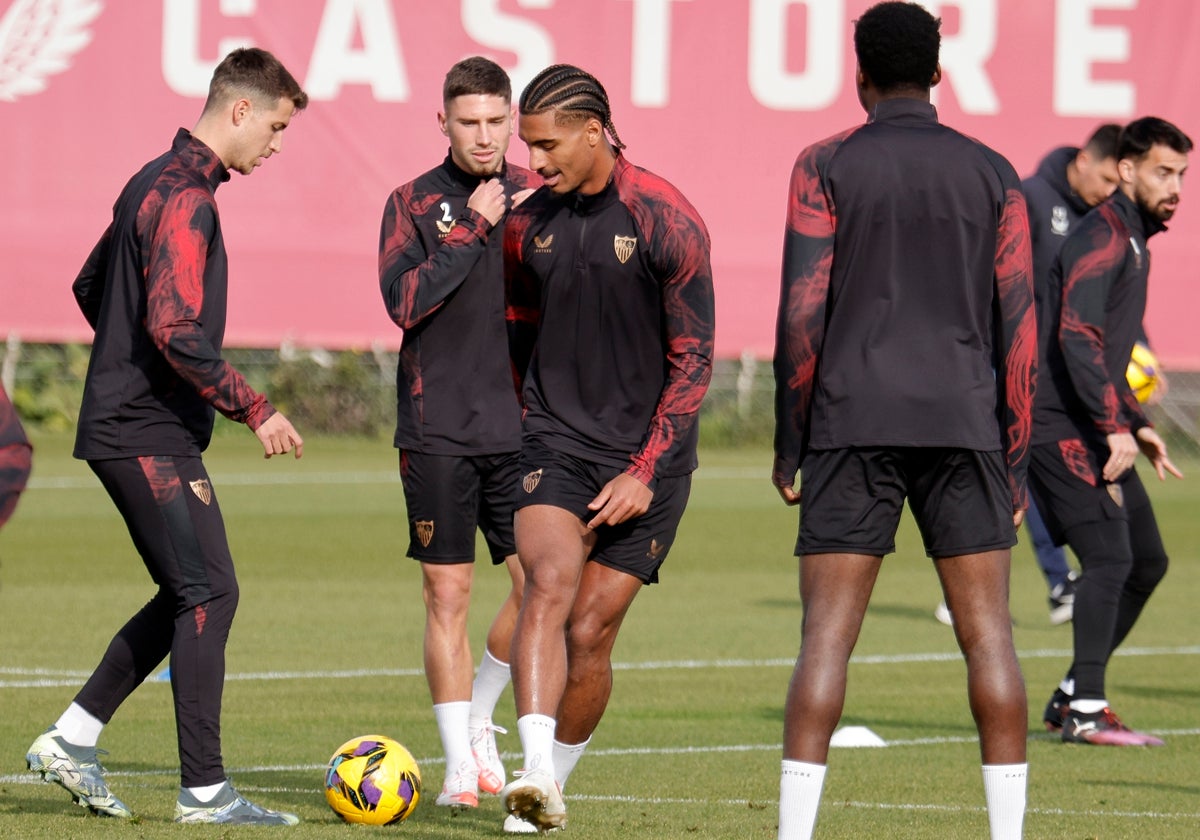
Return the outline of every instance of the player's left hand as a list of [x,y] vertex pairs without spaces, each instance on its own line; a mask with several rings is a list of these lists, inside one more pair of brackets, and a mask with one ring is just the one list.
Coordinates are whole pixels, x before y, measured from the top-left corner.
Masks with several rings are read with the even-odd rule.
[[589,510],[598,511],[597,515],[586,525],[591,531],[603,524],[614,525],[642,515],[648,510],[653,496],[653,491],[639,480],[626,473],[622,473],[608,482],[588,505]]
[[1168,472],[1178,478],[1184,478],[1182,473],[1167,456],[1167,448],[1165,443],[1153,428],[1147,426],[1139,429],[1136,434],[1137,445],[1141,451],[1152,463],[1160,480],[1165,480],[1165,474]]

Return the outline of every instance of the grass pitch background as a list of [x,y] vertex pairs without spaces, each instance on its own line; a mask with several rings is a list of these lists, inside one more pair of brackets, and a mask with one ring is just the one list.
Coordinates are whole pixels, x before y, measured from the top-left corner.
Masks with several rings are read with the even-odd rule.
[[[407,532],[394,452],[385,440],[311,439],[302,460],[259,458],[256,440],[246,434],[218,436],[206,459],[224,513],[241,583],[241,601],[228,649],[224,718],[225,762],[235,785],[258,802],[302,815],[297,829],[262,829],[298,838],[362,838],[376,832],[432,838],[499,836],[502,811],[497,799],[485,796],[478,810],[456,814],[432,806],[444,771],[421,663],[422,608],[418,565],[403,557]],[[757,450],[704,452],[687,514],[659,585],[642,591],[615,649],[616,684],[610,709],[567,789],[571,837],[770,838],[775,836],[783,698],[800,637],[793,510],[785,508],[768,482],[770,454]],[[38,436],[34,480],[0,541],[0,838],[130,838],[259,836],[260,829],[176,826],[171,821],[179,780],[169,683],[147,683],[135,692],[102,735],[111,788],[141,816],[134,825],[89,817],[58,787],[37,782],[23,767],[24,750],[70,701],[116,629],[153,591],[119,517],[86,465],[70,459],[68,437]],[[1030,700],[1029,838],[1200,837],[1200,569],[1200,461],[1181,463],[1189,479],[1161,484],[1144,471],[1172,560],[1171,570],[1109,673],[1109,700],[1132,724],[1164,735],[1165,749],[1066,747],[1040,730],[1041,708],[1069,659],[1070,628],[1048,624],[1044,585],[1026,540],[1014,552],[1012,613]],[[975,730],[965,698],[964,669],[950,632],[931,617],[941,593],[912,524],[906,518],[895,555],[886,560],[856,652],[842,724],[868,726],[890,743],[885,749],[834,749],[818,829],[821,838],[974,838],[987,836]],[[323,802],[322,769],[332,750],[351,736],[379,731],[403,741],[421,762],[427,792],[415,814],[401,826],[377,829],[342,825]],[[507,585],[503,571],[479,564],[471,623],[476,659],[488,623]],[[510,769],[521,762],[510,694],[496,715],[513,732],[499,741]]]

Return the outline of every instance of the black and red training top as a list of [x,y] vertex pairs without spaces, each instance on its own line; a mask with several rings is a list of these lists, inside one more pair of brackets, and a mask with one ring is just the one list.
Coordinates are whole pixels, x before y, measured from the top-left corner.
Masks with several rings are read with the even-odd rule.
[[1019,179],[1009,162],[986,146],[939,123],[933,105],[919,99],[899,98],[880,101],[867,122],[806,148],[797,158],[791,180],[776,340],[776,431],[773,482],[791,487],[806,451],[861,447],[941,447],[1005,453],[1015,510],[1024,508],[1037,345],[1028,221]]
[[[397,424],[393,443],[400,449],[443,455],[478,455],[514,452],[520,449],[520,408],[513,391],[505,325],[502,244],[504,218],[495,226],[465,204],[482,180],[460,169],[448,155],[442,164],[392,192],[383,211],[379,250],[379,276],[382,296],[390,318],[404,330],[397,373]],[[537,185],[538,180],[529,170],[507,163],[499,176],[507,196]]]
[[1034,413],[1034,442],[1038,444],[1080,438],[1099,445],[1108,434],[1135,431],[1150,424],[1125,379],[1133,344],[1143,337],[1142,324],[1146,306],[1150,256],[1146,240],[1165,228],[1161,221],[1143,212],[1120,190],[1085,216],[1063,244],[1053,268],[1037,290],[1043,374],[1039,384]]
[[220,357],[226,321],[227,261],[215,199],[215,188],[231,176],[215,152],[180,128],[169,151],[147,164],[129,180],[113,207],[113,218],[72,285],[76,300],[95,333],[79,419],[74,455],[89,460],[155,455],[193,456],[203,451],[210,441],[215,410],[255,430],[276,411],[268,401],[248,385],[242,375]]
[[618,467],[653,489],[658,478],[688,474],[696,468],[697,416],[710,380],[714,332],[714,303],[709,234],[698,213],[674,186],[618,155],[610,181],[598,194],[557,196],[543,187],[512,213],[506,225],[504,249],[509,321],[514,367],[524,403],[524,438],[589,461]]

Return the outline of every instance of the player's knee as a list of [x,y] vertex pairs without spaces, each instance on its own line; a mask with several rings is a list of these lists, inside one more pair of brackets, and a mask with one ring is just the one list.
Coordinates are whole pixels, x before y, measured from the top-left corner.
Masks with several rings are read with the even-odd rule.
[[560,563],[549,562],[533,565],[526,570],[523,598],[526,603],[562,602],[569,603],[573,600],[579,581],[579,570]]
[[1068,542],[1077,555],[1085,574],[1094,574],[1117,575],[1123,578],[1127,576],[1133,564],[1133,559],[1127,535],[1123,526],[1112,522],[1113,527],[1084,526],[1074,529],[1068,533]]
[[581,619],[573,619],[568,626],[566,636],[567,641],[568,659],[593,659],[598,656],[607,657],[613,648],[619,624],[603,621],[596,617],[588,616]]
[[[470,565],[455,565],[436,567],[436,572],[427,568],[423,577],[422,595],[428,612],[436,614],[449,613],[453,614],[464,610],[469,602],[471,586]],[[459,568],[465,569],[467,574],[458,573]]]
[[1169,564],[1168,557],[1163,553],[1150,558],[1140,558],[1134,563],[1126,584],[1131,590],[1148,595],[1153,591],[1165,576]]

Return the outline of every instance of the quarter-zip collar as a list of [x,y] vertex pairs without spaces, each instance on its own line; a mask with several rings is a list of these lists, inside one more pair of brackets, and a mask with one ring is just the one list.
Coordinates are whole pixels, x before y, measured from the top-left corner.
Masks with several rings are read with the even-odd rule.
[[187,129],[179,128],[172,144],[172,150],[184,164],[202,173],[214,192],[220,184],[230,179],[230,173],[216,153],[204,143],[196,138]]

